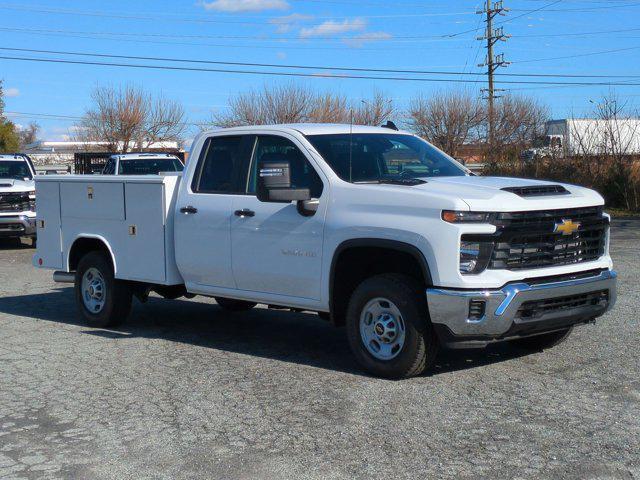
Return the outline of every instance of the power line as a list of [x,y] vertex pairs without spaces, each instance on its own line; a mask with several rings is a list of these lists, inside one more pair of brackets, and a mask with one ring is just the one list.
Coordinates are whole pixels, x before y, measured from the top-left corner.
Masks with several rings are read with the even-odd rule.
[[[125,55],[104,54],[93,52],[82,52],[1,47],[0,50],[35,53],[76,56],[105,58],[135,60],[205,64],[232,66],[312,70],[358,72],[429,75],[459,75],[482,76],[487,74],[478,72],[401,69],[384,69],[332,66],[289,64],[280,64],[222,61],[168,57],[137,56]],[[640,78],[640,74],[632,75],[606,75],[596,74],[592,75],[566,74],[507,73],[495,73],[495,76],[524,77],[559,78]]]
[[[0,56],[0,60],[10,60],[28,62],[98,66],[175,71],[183,71],[253,75],[331,79],[337,80],[342,79],[420,82],[455,83],[479,84],[484,82],[480,80],[430,78],[386,76],[331,74],[272,71],[219,69],[175,66],[100,62],[94,61],[81,61],[61,59],[45,58]],[[570,85],[577,86],[640,86],[640,83],[602,82],[563,82],[516,80],[506,80],[501,83],[510,84]]]
[[[563,0],[556,0],[556,1],[535,9],[529,10],[524,13],[511,18],[507,20],[501,22],[497,22],[496,25],[500,25],[511,22],[515,20],[536,12],[540,11],[557,4]],[[478,29],[470,29],[468,30],[462,31],[454,34],[446,35],[448,37],[454,37],[462,35],[468,33],[473,32],[477,32]]]
[[[368,37],[366,32],[359,37],[349,36],[337,36],[329,38],[317,38],[313,39],[296,36],[288,36],[280,35],[276,36],[258,35],[195,35],[164,33],[154,33],[99,31],[86,31],[51,29],[39,29],[0,27],[0,31],[35,33],[47,33],[117,37],[169,38],[188,39],[208,39],[255,40],[279,42],[294,40],[307,42],[311,40],[333,41],[352,40],[375,40],[374,36]],[[624,33],[640,31],[640,28],[565,33],[537,34],[511,35],[514,38],[568,37],[573,36],[585,36]],[[385,42],[392,42],[400,40],[431,40],[446,39],[447,33],[437,35],[395,35],[385,39]],[[474,30],[480,30],[479,25]]]
[[[20,5],[0,5],[0,9],[50,14],[71,15],[132,20],[169,20],[173,22],[203,24],[231,24],[264,25],[265,22],[282,20],[282,16],[256,16],[242,15],[247,18],[257,18],[263,20],[260,22],[255,22],[242,20],[238,21],[222,19],[200,18],[186,18],[182,16],[174,14],[158,15],[150,15],[145,13],[133,14],[125,14],[100,11],[87,11],[63,9],[56,9],[37,7],[27,7]],[[357,18],[369,18],[373,19],[378,18],[383,19],[400,18],[458,16],[475,14],[469,10],[461,12],[427,13],[391,14],[387,15],[356,15]],[[317,16],[313,15],[313,19],[338,19],[347,18],[347,16],[341,15]]]
[[511,63],[528,63],[549,61],[585,57],[604,54],[615,53],[626,51],[636,50],[640,49],[640,46],[633,46],[635,47],[630,47],[603,51],[593,52],[582,54],[576,54],[565,56],[553,57],[536,59],[526,60],[514,61]]

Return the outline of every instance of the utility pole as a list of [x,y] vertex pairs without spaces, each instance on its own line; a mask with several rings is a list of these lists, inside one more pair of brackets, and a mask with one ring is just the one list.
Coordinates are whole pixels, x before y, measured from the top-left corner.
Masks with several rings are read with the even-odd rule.
[[477,66],[482,67],[487,67],[488,83],[488,88],[482,90],[486,95],[488,102],[488,142],[491,147],[494,142],[495,106],[495,99],[500,97],[495,93],[502,90],[495,88],[494,81],[494,74],[497,69],[501,67],[506,67],[510,63],[504,60],[504,54],[494,55],[494,46],[499,41],[506,41],[511,35],[505,35],[502,27],[495,29],[493,27],[493,21],[496,16],[504,14],[510,10],[504,7],[502,0],[495,1],[491,0],[487,0],[485,9],[477,12],[479,14],[486,15],[486,30],[485,35],[476,38],[477,40],[486,41],[487,55],[485,62]]

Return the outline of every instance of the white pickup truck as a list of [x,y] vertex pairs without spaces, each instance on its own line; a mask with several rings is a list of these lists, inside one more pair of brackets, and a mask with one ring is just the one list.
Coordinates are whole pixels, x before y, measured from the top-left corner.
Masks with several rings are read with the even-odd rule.
[[35,171],[34,165],[28,156],[21,154],[0,154],[0,238],[11,238],[19,241],[23,236],[34,240],[36,231],[35,224],[35,185],[34,181]]
[[507,340],[529,349],[547,348],[565,339],[575,325],[591,322],[611,308],[616,300],[616,277],[609,254],[609,222],[600,194],[582,187],[530,180],[475,176],[445,154],[414,135],[386,128],[333,125],[283,125],[234,128],[203,133],[195,139],[185,172],[158,176],[49,176],[37,178],[39,243],[34,265],[55,270],[54,280],[74,282],[78,308],[90,326],[114,327],[129,315],[133,295],[144,301],[152,291],[168,298],[199,295],[215,297],[222,308],[238,311],[260,304],[314,312],[345,328],[356,360],[370,373],[395,379],[415,375],[432,366],[439,347],[472,347]]

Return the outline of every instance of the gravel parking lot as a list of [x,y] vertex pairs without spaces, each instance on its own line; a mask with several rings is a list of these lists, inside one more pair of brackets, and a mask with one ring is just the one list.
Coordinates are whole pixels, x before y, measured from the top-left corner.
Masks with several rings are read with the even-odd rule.
[[434,374],[404,381],[389,381],[368,377],[354,368],[344,333],[313,316],[260,309],[237,316],[222,312],[213,301],[166,301],[152,298],[147,305],[136,304],[131,321],[118,331],[90,330],[76,318],[72,289],[53,284],[50,273],[30,267],[33,250],[0,243],[0,478],[223,478],[227,479],[264,478],[640,478],[640,363],[637,313],[640,309],[640,221],[615,221],[611,248],[620,278],[618,307],[594,325],[578,328],[565,344],[549,351],[528,355],[504,344],[484,351],[443,352]]

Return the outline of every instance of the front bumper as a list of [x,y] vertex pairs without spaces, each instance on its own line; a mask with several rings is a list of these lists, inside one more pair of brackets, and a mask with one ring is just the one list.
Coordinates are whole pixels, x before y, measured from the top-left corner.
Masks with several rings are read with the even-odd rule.
[[510,283],[499,289],[475,290],[462,290],[431,288],[426,291],[431,321],[444,343],[469,342],[483,343],[542,333],[593,320],[612,308],[616,300],[616,271],[604,270],[585,277],[578,275],[570,279],[544,279]]
[[17,237],[25,237],[30,236],[32,237],[36,235],[36,218],[21,214],[5,216],[0,216],[0,238]]

